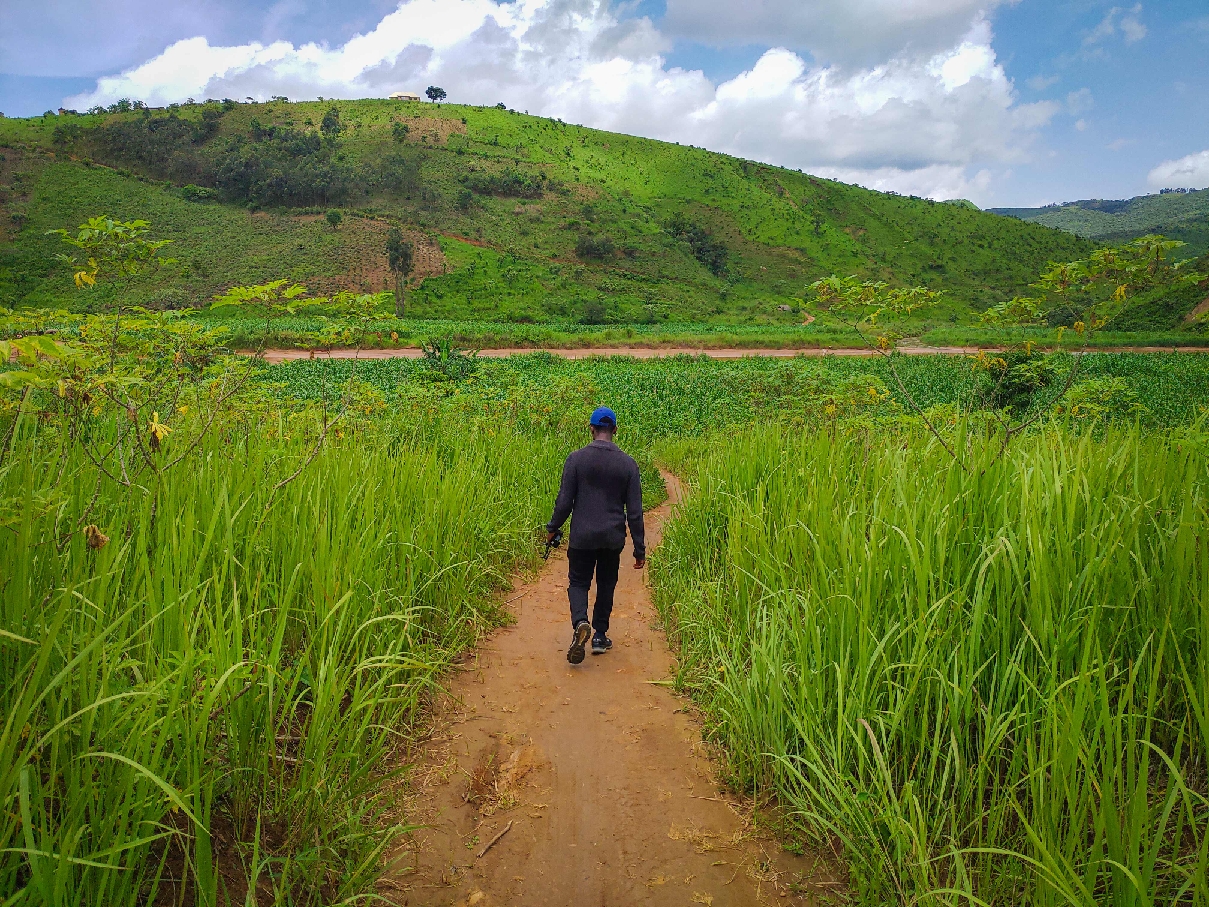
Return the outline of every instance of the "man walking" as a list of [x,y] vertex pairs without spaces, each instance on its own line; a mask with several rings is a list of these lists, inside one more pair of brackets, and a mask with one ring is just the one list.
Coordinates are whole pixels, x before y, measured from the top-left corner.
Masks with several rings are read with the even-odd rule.
[[[593,656],[605,653],[613,645],[607,634],[628,522],[634,553],[634,570],[645,567],[645,538],[639,470],[635,461],[612,442],[618,425],[613,410],[602,406],[593,411],[590,421],[591,443],[569,455],[564,466],[560,488],[547,530],[551,541],[570,515],[572,519],[568,549],[569,579],[568,590],[573,636],[566,658],[573,665],[584,661],[586,643],[591,634]],[[597,590],[592,623],[588,623],[588,597],[594,572]]]

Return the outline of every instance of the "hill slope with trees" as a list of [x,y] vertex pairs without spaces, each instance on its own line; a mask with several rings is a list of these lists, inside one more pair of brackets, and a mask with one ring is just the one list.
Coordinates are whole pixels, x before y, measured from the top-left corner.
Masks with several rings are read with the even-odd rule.
[[206,102],[161,110],[139,109],[0,120],[0,305],[60,305],[69,300],[70,277],[57,266],[58,241],[45,231],[73,226],[98,213],[151,221],[155,236],[172,240],[173,267],[121,290],[144,304],[180,308],[202,305],[224,287],[286,277],[321,291],[394,289],[385,249],[388,230],[401,228],[417,250],[406,301],[412,316],[513,321],[796,323],[806,285],[823,275],[848,274],[946,290],[941,323],[964,323],[995,303],[1024,292],[1046,262],[1076,259],[1092,249],[1091,242],[1054,228],[961,206],[873,191],[695,148],[591,129],[504,109],[381,100],[292,103],[280,100],[268,103]]
[[1039,208],[997,208],[992,212],[1051,227],[1104,243],[1118,243],[1150,234],[1161,234],[1188,244],[1183,253],[1191,257],[1209,252],[1209,189],[1193,191],[1168,191],[1121,200],[1090,199]]

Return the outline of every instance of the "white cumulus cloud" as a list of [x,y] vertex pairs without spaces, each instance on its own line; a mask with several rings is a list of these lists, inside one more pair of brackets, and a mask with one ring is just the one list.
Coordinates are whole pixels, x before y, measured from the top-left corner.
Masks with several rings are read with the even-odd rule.
[[846,65],[872,65],[906,49],[927,55],[950,47],[967,32],[973,19],[1002,4],[1006,0],[750,0],[740,3],[730,0],[667,0],[664,28],[671,35],[716,45],[758,45],[781,44],[806,50],[822,62]]
[[1187,188],[1196,189],[1209,188],[1209,149],[1177,159],[1164,161],[1149,172],[1148,181],[1153,188]]
[[924,196],[939,199],[974,199],[985,197],[992,183],[992,173],[988,170],[981,170],[971,176],[964,167],[937,165],[915,170],[906,170],[890,167],[873,170],[856,170],[834,167],[819,168],[818,176],[856,184],[880,191],[894,191],[904,195]]
[[372,29],[337,47],[283,42],[212,46],[203,36],[177,41],[147,63],[99,80],[95,90],[68,100],[68,106],[87,107],[128,97],[159,105],[192,97],[365,97],[441,84],[454,101],[483,104],[505,101],[512,107],[593,126],[696,145],[880,188],[936,197],[988,197],[992,168],[1026,159],[1036,132],[1063,108],[1058,102],[1021,103],[994,52],[990,24],[964,0],[910,0],[918,8],[966,12],[966,30],[944,49],[922,54],[902,48],[872,66],[819,65],[782,46],[771,46],[751,68],[722,83],[666,62],[671,38],[647,18],[624,18],[605,0],[406,0]]

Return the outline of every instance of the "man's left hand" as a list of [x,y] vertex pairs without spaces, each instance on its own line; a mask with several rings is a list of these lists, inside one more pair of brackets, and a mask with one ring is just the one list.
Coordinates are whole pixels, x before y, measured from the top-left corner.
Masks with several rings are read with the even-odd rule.
[[635,559],[634,570],[641,570],[645,567],[646,563],[645,557],[642,559]]

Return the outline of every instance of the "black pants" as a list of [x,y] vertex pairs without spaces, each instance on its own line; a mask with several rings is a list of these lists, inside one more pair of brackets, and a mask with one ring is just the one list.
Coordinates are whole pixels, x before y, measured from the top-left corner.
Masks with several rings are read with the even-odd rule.
[[593,629],[602,634],[608,632],[618,578],[621,551],[605,549],[584,549],[568,548],[569,580],[568,596],[573,627],[588,619],[588,604],[589,592],[594,572],[596,577],[597,593],[592,620]]

